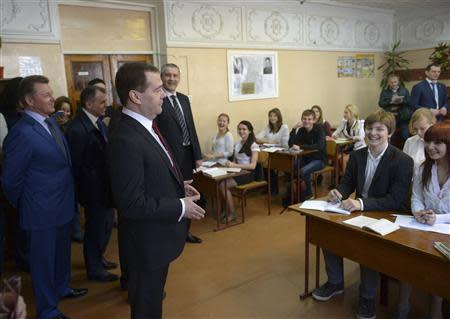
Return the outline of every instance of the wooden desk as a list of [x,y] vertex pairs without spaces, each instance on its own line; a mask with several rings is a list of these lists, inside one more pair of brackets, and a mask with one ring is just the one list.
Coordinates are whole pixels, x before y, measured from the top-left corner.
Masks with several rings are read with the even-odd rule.
[[[237,173],[228,173],[224,175],[216,177],[212,177],[204,174],[201,172],[196,172],[193,176],[193,185],[199,192],[208,197],[212,199],[213,208],[216,212],[217,223],[216,227],[214,231],[222,230],[235,225],[241,224],[243,222],[237,223],[229,223],[227,218],[225,218],[225,225],[222,226],[220,222],[220,203],[221,199],[219,185],[223,180],[225,183],[225,188],[228,179],[238,176],[247,175],[251,173],[246,170],[242,170]],[[231,213],[226,201],[225,202],[225,209],[227,216]]]
[[[295,152],[289,151],[281,151],[270,153],[268,153],[267,167],[268,171],[268,186],[269,216],[271,212],[270,206],[271,200],[271,177],[270,170],[272,169],[285,172],[290,174],[291,178],[291,204],[295,203],[294,202],[294,185],[293,180],[297,181],[297,187],[298,199],[300,202],[301,192],[301,187],[299,178],[300,166],[300,158],[303,156],[318,152],[318,150],[303,150]],[[295,166],[294,164],[297,159],[297,176],[295,176]],[[284,208],[280,213],[284,212]]]
[[319,287],[319,247],[329,250],[338,255],[352,260],[384,274],[410,284],[427,292],[450,299],[450,262],[436,250],[433,247],[433,241],[440,241],[448,242],[450,236],[442,234],[403,228],[383,237],[373,233],[343,223],[344,220],[355,217],[362,214],[368,217],[394,219],[390,212],[355,212],[349,216],[310,210],[300,209],[298,205],[293,205],[288,208],[306,217],[305,234],[305,286],[304,293],[299,296],[302,300],[311,295],[308,285],[309,273],[309,243],[316,245],[316,286]]

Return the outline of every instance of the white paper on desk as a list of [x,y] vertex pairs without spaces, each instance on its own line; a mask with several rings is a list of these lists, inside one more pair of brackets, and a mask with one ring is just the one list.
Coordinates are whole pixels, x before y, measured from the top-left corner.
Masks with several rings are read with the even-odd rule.
[[211,167],[215,165],[216,164],[218,164],[214,161],[203,161],[202,164],[202,166],[207,167]]
[[428,225],[420,223],[415,220],[414,216],[399,215],[395,215],[396,217],[395,224],[400,225],[398,226],[408,228],[420,230],[440,233],[450,235],[450,224],[440,224]]
[[270,143],[264,143],[262,144],[264,147],[271,148],[269,147],[274,147],[278,146],[278,144]]
[[231,173],[237,173],[241,171],[243,169],[239,168],[226,168],[226,172]]
[[272,153],[283,150],[283,148],[281,147],[267,147],[269,148],[265,148],[261,149],[261,151],[266,152]]
[[303,202],[300,206],[300,208],[315,210],[317,210],[327,212],[333,212],[341,214],[348,215],[350,214],[350,211],[348,211],[339,207],[339,203],[335,204],[332,204],[326,201],[312,200],[308,200]]
[[213,168],[209,168],[202,171],[203,173],[204,174],[205,174],[212,177],[216,177],[228,174],[226,168],[221,168],[215,167]]

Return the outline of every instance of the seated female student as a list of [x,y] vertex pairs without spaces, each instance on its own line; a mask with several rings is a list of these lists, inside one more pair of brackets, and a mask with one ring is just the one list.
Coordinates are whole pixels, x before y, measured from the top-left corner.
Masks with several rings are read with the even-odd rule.
[[[413,172],[414,161],[406,154],[389,144],[389,139],[395,131],[395,118],[393,114],[380,109],[367,117],[364,124],[366,139],[368,146],[351,153],[346,171],[337,188],[330,191],[329,200],[333,202],[341,200],[341,207],[350,211],[389,211],[406,209],[406,202]],[[312,293],[313,298],[320,301],[326,301],[338,294],[344,293],[344,283],[342,258],[329,251],[323,250],[328,278],[327,282]],[[356,314],[356,318],[376,318],[375,301],[379,278],[379,273],[360,264],[361,281],[359,301]],[[356,199],[350,197],[355,191]]]
[[[450,223],[450,120],[432,125],[424,134],[425,154],[425,161],[417,169],[414,176],[411,203],[411,209],[415,219],[421,223],[432,225],[436,223]],[[402,282],[400,290],[400,298],[394,318],[406,318],[410,309],[409,299],[411,286]],[[427,318],[443,318],[442,309],[442,298],[438,296],[432,296],[430,299],[430,311]]]
[[[256,135],[256,142],[259,144],[269,143],[270,144],[275,144],[284,148],[288,148],[289,132],[287,124],[283,124],[283,120],[281,112],[278,108],[274,108],[269,111],[268,115],[269,119],[268,124],[265,128]],[[274,195],[278,193],[278,174],[276,170],[271,170],[271,191]]]
[[354,145],[350,145],[346,146],[343,152],[343,158],[341,172],[344,172],[347,164],[350,152],[366,147],[365,141],[364,139],[365,135],[363,126],[359,119],[359,110],[357,106],[352,104],[348,104],[344,110],[344,119],[339,127],[335,131],[332,135],[333,139],[340,138],[345,138],[350,139],[354,141]]
[[287,124],[283,124],[283,120],[281,112],[278,108],[274,108],[269,111],[268,115],[269,119],[268,124],[265,128],[256,135],[256,141],[258,144],[262,144],[266,143],[271,144],[275,144],[285,148],[288,148],[289,132]]
[[[315,124],[315,113],[311,109],[303,111],[302,116],[302,127],[297,130],[292,129],[289,140],[289,145],[292,150],[319,150],[309,155],[301,156],[300,163],[300,170],[299,174],[306,186],[305,190],[301,196],[302,201],[312,197],[311,177],[311,173],[320,170],[325,167],[326,157],[326,146],[325,133],[322,125]],[[285,206],[291,202],[289,196],[283,200],[283,205]]]
[[[256,141],[252,124],[248,121],[244,120],[238,124],[238,134],[242,139],[234,145],[234,160],[226,163],[226,167],[236,168],[240,168],[251,171],[251,174],[234,177],[233,179],[222,182],[219,186],[223,200],[225,201],[229,208],[230,214],[228,217],[229,222],[236,220],[236,213],[231,193],[229,189],[238,185],[246,184],[254,180],[255,180],[255,169],[257,165],[259,148],[255,141]],[[225,212],[223,212],[222,216],[226,216]]]
[[311,107],[311,110],[313,110],[315,114],[315,123],[321,124],[323,127],[325,131],[325,133],[327,137],[331,137],[332,135],[331,127],[330,123],[324,120],[323,117],[323,113],[321,107],[317,105],[315,105]]
[[214,160],[223,165],[225,165],[230,157],[233,155],[233,145],[234,143],[233,136],[229,130],[228,126],[230,121],[230,119],[228,115],[222,112],[217,119],[218,132],[213,136],[212,141],[211,153],[206,153],[205,158]]
[[404,145],[403,151],[407,154],[413,158],[416,167],[423,163],[425,159],[424,146],[424,141],[423,139],[426,131],[430,127],[436,122],[436,118],[428,108],[418,108],[413,114],[410,121],[409,125],[409,129],[411,133],[416,135],[409,137],[406,141]]

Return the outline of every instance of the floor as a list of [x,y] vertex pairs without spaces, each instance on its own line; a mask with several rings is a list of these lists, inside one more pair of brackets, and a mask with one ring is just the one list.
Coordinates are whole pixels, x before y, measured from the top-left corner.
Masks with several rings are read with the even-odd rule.
[[[304,218],[293,212],[278,214],[280,198],[273,199],[272,215],[268,217],[264,194],[255,194],[250,196],[246,212],[246,223],[241,225],[217,232],[213,231],[215,220],[210,216],[199,222],[193,222],[192,232],[204,239],[202,244],[187,244],[183,253],[171,266],[166,287],[167,297],[164,302],[164,318],[352,318],[358,292],[359,267],[351,261],[345,261],[345,293],[325,303],[315,301],[311,299],[299,301],[299,293],[303,290]],[[82,255],[82,245],[74,243],[72,259],[72,286],[89,288],[88,295],[79,299],[62,301],[59,308],[72,319],[130,318],[126,292],[120,290],[118,282],[110,283],[94,283],[86,280]],[[416,291],[413,297],[414,305],[412,318],[424,318],[426,294]],[[34,310],[30,279],[27,274],[21,273],[23,277],[24,295],[28,308],[29,318],[34,318]],[[390,309],[378,306],[378,318],[387,318],[395,302],[396,284],[392,283],[390,291]],[[107,254],[108,259],[118,262],[116,230],[115,229]],[[322,283],[325,278],[322,262]],[[321,193],[327,193],[325,187]],[[312,275],[309,282],[313,282]]]

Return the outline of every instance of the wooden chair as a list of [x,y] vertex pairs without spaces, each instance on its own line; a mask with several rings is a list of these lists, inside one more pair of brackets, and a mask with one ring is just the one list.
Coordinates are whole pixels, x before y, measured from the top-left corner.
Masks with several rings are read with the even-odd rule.
[[314,197],[317,198],[317,194],[318,182],[317,183],[318,176],[326,173],[331,172],[333,177],[337,175],[339,162],[338,159],[338,147],[335,141],[333,140],[327,140],[326,142],[327,164],[324,168],[318,171],[313,172],[312,175],[314,191]]
[[[249,183],[241,185],[239,185],[235,187],[231,190],[233,195],[239,198],[241,207],[242,222],[244,222],[245,218],[245,209],[247,202],[247,193],[254,190],[263,189],[267,191],[267,185],[268,185],[267,181],[263,180],[261,181],[253,181]],[[266,194],[267,198],[267,202],[268,201],[268,197]],[[268,207],[270,207],[269,203],[268,202]]]

